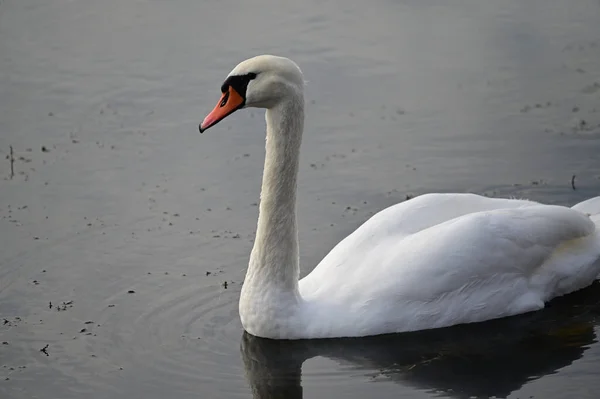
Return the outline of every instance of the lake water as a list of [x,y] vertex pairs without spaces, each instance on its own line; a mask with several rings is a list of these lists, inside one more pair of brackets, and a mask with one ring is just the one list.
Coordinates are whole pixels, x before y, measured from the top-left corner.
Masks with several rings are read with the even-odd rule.
[[431,397],[596,398],[600,387],[600,285],[557,301],[542,312],[511,319],[434,331],[362,339],[309,342],[271,342],[244,335],[238,317],[237,303],[255,228],[264,150],[264,116],[256,110],[239,112],[200,137],[196,126],[217,101],[222,80],[239,61],[257,54],[270,53],[292,57],[305,73],[307,112],[298,193],[302,275],[307,274],[336,243],[379,209],[425,192],[474,192],[570,205],[600,193],[600,3],[596,0],[306,1],[0,0],[0,319],[0,398],[34,398],[427,398]]

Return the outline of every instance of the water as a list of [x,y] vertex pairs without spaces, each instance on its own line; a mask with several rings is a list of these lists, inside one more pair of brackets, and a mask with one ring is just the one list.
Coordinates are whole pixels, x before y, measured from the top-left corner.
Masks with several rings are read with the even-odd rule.
[[[299,183],[299,219],[302,273],[306,274],[338,242],[374,212],[417,193],[451,191],[525,197],[550,203],[571,204],[600,193],[600,3],[591,0],[477,1],[335,1],[278,2],[273,0],[233,1],[80,0],[2,0],[0,8],[0,330],[0,396],[8,398],[107,398],[111,397],[184,398],[477,397],[595,397],[598,390],[600,287],[594,286],[533,315],[446,330],[355,340],[290,343],[276,343],[245,336],[238,321],[237,302],[255,228],[264,149],[264,117],[258,110],[239,112],[200,137],[196,127],[217,100],[221,81],[237,62],[258,53],[289,55],[302,66],[306,79],[307,118]],[[14,148],[14,178],[10,178],[9,146]]]

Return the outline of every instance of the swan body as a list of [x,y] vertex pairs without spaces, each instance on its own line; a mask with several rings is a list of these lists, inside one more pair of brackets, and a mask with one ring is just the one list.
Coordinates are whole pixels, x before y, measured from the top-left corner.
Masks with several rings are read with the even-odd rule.
[[243,327],[250,334],[266,338],[291,339],[355,337],[436,328],[493,319],[542,309],[548,300],[589,286],[600,275],[600,196],[571,207],[546,205],[526,200],[488,198],[472,194],[426,194],[380,211],[337,245],[307,276],[300,280],[295,205],[299,154],[304,120],[303,77],[297,65],[287,58],[265,55],[246,60],[234,68],[221,88],[221,100],[199,127],[202,132],[237,110],[246,107],[266,108],[267,135],[265,164],[256,237],[240,298],[239,309]]

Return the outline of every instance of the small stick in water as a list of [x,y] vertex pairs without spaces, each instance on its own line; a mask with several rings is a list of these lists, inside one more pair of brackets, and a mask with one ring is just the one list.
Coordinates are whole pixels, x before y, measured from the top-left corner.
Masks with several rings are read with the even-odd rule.
[[12,144],[10,147],[10,162],[11,174],[10,178],[13,179],[14,175],[14,154]]
[[575,181],[576,175],[573,175],[571,181],[571,185],[573,190],[576,190]]

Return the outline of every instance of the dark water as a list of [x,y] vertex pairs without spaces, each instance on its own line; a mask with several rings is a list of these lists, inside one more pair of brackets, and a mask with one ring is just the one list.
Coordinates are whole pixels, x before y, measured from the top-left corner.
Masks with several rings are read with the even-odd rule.
[[[595,398],[600,388],[600,327],[600,285],[557,302],[541,313],[472,326],[370,339],[291,343],[265,341],[243,335],[238,318],[237,302],[254,233],[264,150],[264,117],[257,110],[238,113],[201,137],[196,126],[216,102],[223,78],[236,63],[255,54],[272,53],[289,56],[300,64],[306,76],[307,119],[299,184],[299,220],[303,274],[307,274],[332,247],[371,214],[410,195],[439,191],[478,192],[490,195],[526,197],[550,203],[571,204],[600,193],[600,7],[598,0],[309,1],[83,0],[1,0],[0,11],[0,342],[0,398],[240,398],[427,397]],[[14,178],[10,168],[10,145],[14,152]]]

